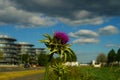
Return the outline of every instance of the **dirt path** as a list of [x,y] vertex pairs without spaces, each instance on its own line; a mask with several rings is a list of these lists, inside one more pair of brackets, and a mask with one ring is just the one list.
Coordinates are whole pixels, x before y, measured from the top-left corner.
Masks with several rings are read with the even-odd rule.
[[35,74],[31,75],[23,77],[15,78],[11,80],[44,80],[44,74]]

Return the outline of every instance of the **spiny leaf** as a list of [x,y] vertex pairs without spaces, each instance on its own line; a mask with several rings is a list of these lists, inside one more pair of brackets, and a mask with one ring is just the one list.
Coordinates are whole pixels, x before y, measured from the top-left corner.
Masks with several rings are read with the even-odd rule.
[[70,44],[64,44],[64,46],[69,47],[72,45]]
[[73,54],[72,50],[70,48],[66,48],[66,50],[64,50],[70,54]]
[[57,50],[52,50],[54,51],[50,51],[49,54],[49,55],[53,54],[57,52]]
[[50,41],[46,39],[47,40],[40,40],[40,42],[46,43]]
[[47,38],[51,41],[52,39],[50,35],[48,34],[44,34],[43,36]]

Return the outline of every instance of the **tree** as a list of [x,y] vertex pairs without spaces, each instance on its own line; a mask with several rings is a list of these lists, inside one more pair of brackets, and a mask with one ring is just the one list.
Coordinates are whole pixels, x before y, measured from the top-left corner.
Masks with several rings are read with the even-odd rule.
[[119,65],[120,61],[120,47],[117,52],[117,56],[116,59],[118,62]]
[[77,61],[77,57],[75,53],[73,51],[72,54],[73,52],[72,56],[69,56],[68,54],[66,61],[70,62],[74,62]]
[[48,59],[48,55],[44,53],[40,53],[38,56],[38,64],[41,66],[46,66]]
[[3,53],[4,52],[0,51],[0,60],[2,60],[4,56],[3,57]]
[[28,63],[30,58],[29,54],[25,53],[27,54],[22,54],[21,56],[22,60],[22,63]]
[[100,63],[105,63],[107,60],[107,58],[105,54],[103,53],[102,53],[98,55],[96,59],[97,62]]
[[108,63],[114,63],[112,62],[116,61],[116,54],[113,48],[108,54]]

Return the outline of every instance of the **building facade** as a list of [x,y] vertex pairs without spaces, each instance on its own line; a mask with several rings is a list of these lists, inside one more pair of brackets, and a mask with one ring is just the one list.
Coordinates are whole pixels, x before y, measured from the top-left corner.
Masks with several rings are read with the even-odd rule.
[[13,38],[5,35],[0,35],[0,52],[3,53],[3,57],[2,55],[3,59],[1,61],[0,59],[0,63],[3,64],[17,64],[18,62],[18,58],[17,53],[16,49],[17,51],[16,47],[16,44],[15,43],[16,39]]
[[45,48],[35,48],[36,55],[39,55],[41,53],[46,53]]
[[0,64],[6,64],[4,65],[9,64],[15,64],[13,65],[17,64],[15,65],[19,64],[23,64],[24,62],[22,60],[22,56],[23,54],[27,54],[31,57],[28,58],[28,62],[30,62],[30,64],[36,64],[37,62],[37,54],[41,53],[41,51],[44,51],[44,48],[34,48],[34,45],[26,42],[15,42],[18,41],[14,38],[10,37],[6,35],[0,35],[0,53],[4,54],[2,55],[2,59],[0,59]]
[[20,42],[15,45],[17,45],[17,49],[19,58],[19,62],[24,63],[26,62],[21,61],[22,59],[22,55],[24,54],[28,54],[29,58],[28,56],[28,62],[31,63],[36,63],[36,53],[34,48],[32,47],[35,45],[25,42]]

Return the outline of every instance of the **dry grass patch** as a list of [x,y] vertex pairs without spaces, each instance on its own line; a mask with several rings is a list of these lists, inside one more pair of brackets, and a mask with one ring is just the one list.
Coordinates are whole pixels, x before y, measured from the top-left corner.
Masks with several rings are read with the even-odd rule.
[[30,75],[37,74],[44,73],[45,70],[27,70],[25,71],[21,71],[7,72],[0,72],[0,80],[8,80],[13,79],[18,77],[22,77]]

